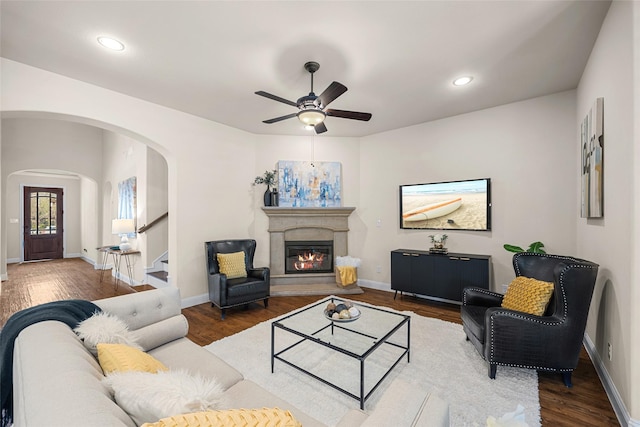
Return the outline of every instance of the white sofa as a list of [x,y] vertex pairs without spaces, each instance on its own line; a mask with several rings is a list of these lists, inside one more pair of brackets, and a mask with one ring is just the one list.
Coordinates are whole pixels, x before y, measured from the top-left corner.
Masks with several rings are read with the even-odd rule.
[[[56,321],[43,321],[25,328],[18,336],[15,342],[13,365],[14,427],[90,426],[95,427],[136,426],[128,414],[116,404],[108,390],[101,381],[104,377],[97,359],[88,351],[75,333],[64,323]],[[125,321],[138,338],[138,343],[150,354],[171,369],[183,369],[217,379],[225,389],[225,400],[235,408],[251,408],[276,407],[290,411],[305,427],[324,426],[321,422],[310,417],[301,410],[272,394],[250,380],[244,379],[242,374],[210,352],[186,338],[189,323],[181,313],[179,289],[171,288],[143,292],[94,301],[103,311],[110,312]],[[417,413],[413,425],[418,426],[449,426],[449,406],[435,395],[425,396],[421,410]],[[369,414],[354,408],[344,416],[338,426],[380,425],[376,420],[385,418],[386,414],[377,414],[375,409]]]

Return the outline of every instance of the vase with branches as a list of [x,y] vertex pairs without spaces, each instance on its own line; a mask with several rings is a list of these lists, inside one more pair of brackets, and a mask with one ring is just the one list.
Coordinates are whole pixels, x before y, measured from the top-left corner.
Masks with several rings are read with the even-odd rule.
[[[264,184],[268,186],[264,194],[264,205],[269,206],[278,205],[273,203],[273,193],[277,191],[276,187],[276,178],[277,170],[266,170],[262,176],[256,176],[254,180],[253,185]],[[273,192],[271,187],[274,187]]]

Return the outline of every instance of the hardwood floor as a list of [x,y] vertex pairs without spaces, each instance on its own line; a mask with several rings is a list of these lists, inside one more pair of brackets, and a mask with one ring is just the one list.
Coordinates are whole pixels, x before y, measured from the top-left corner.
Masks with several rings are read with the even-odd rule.
[[[144,286],[133,289],[121,282],[116,291],[109,270],[100,284],[100,272],[87,263],[79,259],[67,259],[25,264],[9,264],[8,269],[9,280],[2,282],[0,290],[0,327],[4,325],[9,316],[24,308],[50,301],[65,299],[83,299],[92,300],[130,293],[148,288]],[[577,369],[573,373],[573,388],[566,388],[558,374],[539,373],[539,379],[542,425],[557,427],[591,426],[596,427],[620,425],[588,355],[583,348]],[[246,310],[242,308],[229,310],[224,321],[220,320],[220,311],[207,303],[184,309],[183,313],[188,318],[190,327],[188,337],[202,346],[318,300],[319,296],[301,297],[274,297],[269,300],[269,306],[265,309],[262,304],[255,304]],[[348,296],[352,299],[401,310],[412,311],[419,315],[437,318],[451,322],[460,323],[459,307],[441,304],[406,296],[395,300],[392,293],[364,288],[365,294]],[[464,372],[461,367],[460,378],[452,380],[464,381]]]

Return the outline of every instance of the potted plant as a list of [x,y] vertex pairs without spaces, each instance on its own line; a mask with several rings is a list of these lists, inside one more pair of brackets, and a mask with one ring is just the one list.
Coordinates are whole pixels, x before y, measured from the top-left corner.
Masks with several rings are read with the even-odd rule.
[[274,198],[272,192],[271,187],[274,187],[273,193],[278,191],[275,189],[276,183],[276,176],[277,170],[271,170],[273,171],[266,170],[262,176],[257,176],[254,180],[253,185],[262,184],[266,184],[267,188],[264,194],[264,206],[273,206],[278,204],[276,199],[276,203],[272,203]]
[[530,244],[526,250],[518,246],[513,245],[509,244],[503,244],[504,249],[510,252],[518,253],[522,252],[543,253],[547,252],[543,249],[544,245],[541,241],[537,241]]

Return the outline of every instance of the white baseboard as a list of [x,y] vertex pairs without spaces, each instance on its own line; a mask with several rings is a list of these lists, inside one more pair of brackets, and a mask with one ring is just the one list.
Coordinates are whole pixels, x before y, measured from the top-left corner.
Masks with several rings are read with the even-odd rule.
[[84,258],[84,256],[82,254],[78,253],[66,253],[68,254],[64,254],[64,258]]
[[[20,263],[21,261],[21,259],[19,258],[8,258],[7,260],[7,264]],[[7,279],[2,279],[5,280]]]
[[84,255],[80,257],[86,262],[93,266],[95,270],[104,270],[113,269],[113,265],[111,264],[98,264],[95,260],[91,259]]
[[391,288],[389,283],[380,282],[364,279],[358,279],[357,283],[359,286],[374,289],[385,291],[392,292]]
[[589,355],[599,377],[602,383],[606,393],[611,403],[618,420],[623,427],[640,427],[640,420],[636,420],[632,419],[624,403],[601,358],[589,336],[585,333],[583,341],[586,350]]
[[0,281],[4,281],[8,280],[8,275],[5,273],[4,273],[0,275]]
[[182,299],[181,302],[181,308],[186,308],[205,303],[209,303],[210,302],[208,294],[203,294],[196,296]]
[[121,281],[122,282],[126,283],[130,286],[137,286],[142,284],[142,282],[141,281],[137,281],[121,273],[116,276],[114,270],[112,270],[112,276]]

